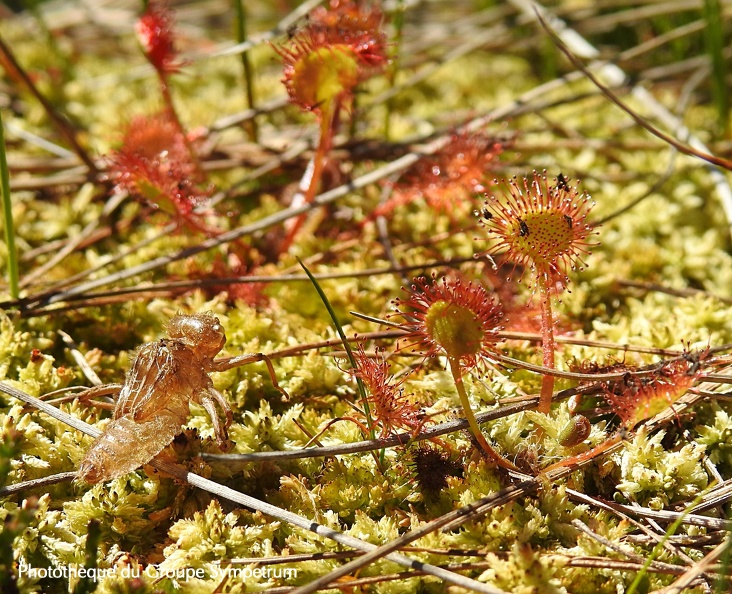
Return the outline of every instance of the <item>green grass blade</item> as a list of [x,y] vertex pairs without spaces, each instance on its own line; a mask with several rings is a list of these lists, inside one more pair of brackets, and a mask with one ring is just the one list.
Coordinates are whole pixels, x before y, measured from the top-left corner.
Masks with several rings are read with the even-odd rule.
[[97,589],[97,581],[93,576],[92,570],[98,570],[98,550],[101,538],[101,534],[100,521],[93,519],[88,522],[88,529],[85,550],[85,560],[84,567],[87,571],[85,576],[80,577],[72,594],[91,594]]
[[721,132],[726,135],[728,130],[729,112],[729,97],[726,82],[726,67],[724,55],[724,39],[722,13],[719,0],[704,0],[704,18],[706,22],[705,40],[712,67],[712,95],[717,108]]
[[[333,322],[337,332],[342,341],[350,363],[354,370],[357,366],[353,353],[348,340],[327,297],[316,279],[302,261],[298,258],[299,263],[315,288],[324,304]],[[370,440],[375,438],[374,427],[369,408],[366,390],[360,378],[356,378],[357,383],[361,398],[362,404],[366,418]]]
[[10,192],[9,171],[7,163],[4,130],[1,112],[0,114],[0,188],[2,196],[4,227],[8,261],[8,282],[11,296],[14,300],[19,298],[19,274],[17,252],[15,242],[15,235],[12,211],[12,204]]
[[634,594],[638,589],[650,566],[660,553],[671,536],[673,536],[685,519],[702,500],[704,494],[710,490],[711,486],[697,496],[686,508],[671,525],[666,532],[661,540],[655,546],[646,560],[642,568],[639,570],[634,579],[626,591],[626,594]]
[[[391,61],[386,71],[386,76],[388,88],[392,90],[395,85],[399,66],[399,54],[402,42],[405,16],[404,0],[397,0],[397,4],[392,17],[392,23],[394,28],[395,34],[391,44]],[[386,102],[385,108],[384,135],[387,140],[390,140],[391,118],[395,103],[394,97],[390,97]]]
[[732,559],[732,533],[728,533],[726,539],[726,544],[724,552],[720,560],[720,565],[721,565],[718,578],[714,585],[714,592],[717,594],[724,594],[731,591],[732,585],[732,580],[730,577],[730,566]]
[[[250,109],[255,109],[255,103],[252,68],[248,52],[244,51],[241,54],[242,65],[245,79],[247,106]],[[246,10],[242,0],[234,0],[234,4],[236,13],[236,26],[237,42],[240,44],[245,42],[247,38],[247,19]],[[258,129],[256,119],[254,117],[246,123],[247,132],[252,142],[258,142]]]

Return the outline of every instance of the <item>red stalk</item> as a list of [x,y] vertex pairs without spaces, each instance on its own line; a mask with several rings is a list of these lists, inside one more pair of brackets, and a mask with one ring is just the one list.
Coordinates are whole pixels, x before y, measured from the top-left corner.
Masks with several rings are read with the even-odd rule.
[[[321,115],[319,143],[314,158],[312,176],[301,204],[312,204],[317,194],[322,176],[332,144],[335,123],[339,109],[337,104],[331,109],[324,110]],[[307,218],[307,213],[302,213],[286,226],[287,234],[280,248],[280,254],[288,251],[294,241],[295,237]]]
[[[551,369],[555,369],[555,343],[553,333],[553,318],[551,304],[551,297],[545,280],[539,277],[538,281],[541,297],[541,325],[543,360],[543,366]],[[544,375],[542,379],[542,384],[539,403],[537,411],[546,414],[550,413],[554,384],[554,377],[550,375]]]

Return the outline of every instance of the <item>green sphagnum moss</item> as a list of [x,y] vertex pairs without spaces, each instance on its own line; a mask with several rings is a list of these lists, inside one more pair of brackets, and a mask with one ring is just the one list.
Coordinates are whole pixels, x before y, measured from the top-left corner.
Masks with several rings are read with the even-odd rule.
[[[129,198],[109,216],[101,216],[111,187],[103,179],[88,178],[62,145],[49,152],[28,134],[61,144],[45,110],[11,74],[2,73],[0,96],[13,189],[15,232],[22,275],[34,272],[91,223],[98,229],[60,262],[21,290],[40,301],[18,304],[0,287],[0,380],[37,397],[70,386],[90,385],[56,332],[66,330],[104,383],[122,383],[139,345],[165,337],[165,322],[178,312],[210,311],[220,319],[229,339],[221,356],[279,350],[335,338],[332,322],[309,281],[272,281],[244,301],[241,285],[164,290],[163,283],[251,273],[272,276],[299,274],[296,253],[314,274],[355,275],[318,280],[347,336],[375,331],[377,325],[350,317],[351,310],[383,318],[409,278],[448,272],[490,289],[504,305],[507,332],[540,332],[525,284],[503,282],[513,263],[472,259],[487,248],[474,228],[462,227],[421,200],[394,209],[382,224],[372,214],[402,174],[350,192],[314,214],[289,253],[277,259],[275,247],[284,235],[280,224],[94,290],[151,287],[151,293],[100,295],[90,302],[66,300],[49,306],[39,296],[54,284],[99,266],[80,282],[101,279],[215,239],[180,231],[160,233],[169,217]],[[18,575],[21,563],[40,568],[84,565],[89,520],[100,522],[99,569],[203,569],[201,579],[105,578],[97,582],[97,594],[249,592],[304,584],[342,565],[343,559],[319,558],[273,566],[297,569],[296,577],[249,577],[223,582],[214,573],[234,560],[342,551],[334,542],[162,476],[146,467],[104,484],[61,483],[0,496],[0,590],[24,594],[70,592],[76,581]],[[707,393],[708,402],[697,402],[659,430],[632,432],[613,454],[450,531],[434,531],[412,543],[411,557],[431,564],[477,563],[464,574],[510,593],[623,593],[637,572],[598,562],[596,567],[572,567],[573,558],[618,559],[606,547],[571,524],[578,518],[597,534],[646,558],[653,548],[628,520],[599,507],[575,501],[570,490],[655,510],[681,510],[717,478],[732,479],[732,404]],[[571,360],[604,363],[608,354],[634,368],[658,362],[658,352],[621,352],[624,344],[650,349],[697,350],[732,342],[730,228],[713,178],[699,162],[677,156],[669,179],[627,213],[604,222],[587,269],[571,272],[571,290],[553,304],[556,336],[615,343],[616,350],[577,344],[558,344],[557,369],[565,372]],[[341,113],[333,160],[324,170],[324,191],[376,170],[471,117],[510,103],[542,83],[535,31],[502,14],[508,4],[479,13],[472,2],[405,3],[395,89],[455,50],[452,60],[399,91],[389,103],[389,143],[383,138],[386,105],[370,103],[391,84],[378,76],[361,85],[353,114]],[[239,56],[215,55],[232,42],[231,22],[211,3],[193,2],[179,8],[179,47],[191,61],[169,83],[176,110],[199,146],[217,202],[210,217],[221,230],[251,225],[282,210],[295,192],[311,153],[286,154],[296,143],[317,141],[311,115],[271,106],[284,97],[281,66],[271,45],[258,44],[248,54],[257,90],[259,144],[253,143],[243,125],[210,126],[247,108]],[[203,460],[201,453],[216,453],[209,415],[194,405],[181,435],[165,454],[210,479],[377,545],[508,486],[507,476],[477,454],[468,431],[451,432],[429,447],[444,448],[461,467],[433,497],[424,496],[410,470],[410,447],[386,448],[382,466],[369,453],[269,462]],[[96,160],[119,146],[124,121],[161,110],[160,93],[133,33],[135,7],[66,12],[62,2],[39,6],[57,42],[51,53],[34,20],[4,12],[2,37],[52,105],[62,106],[82,143]],[[664,175],[671,151],[636,127],[584,79],[558,83],[506,122],[494,121],[486,131],[508,137],[495,177],[525,176],[535,169],[577,178],[596,202],[592,218],[600,221],[648,190]],[[235,412],[229,432],[237,453],[300,449],[336,418],[363,419],[345,359],[320,348],[273,360],[274,371],[289,400],[274,389],[263,362],[210,375]],[[0,393],[0,487],[77,469],[92,439]],[[554,402],[551,417],[527,410],[482,423],[485,438],[523,471],[531,473],[602,444],[619,423],[596,393],[580,401],[593,426],[586,440],[566,448],[559,435],[573,417],[567,402]],[[419,366],[406,346],[389,359],[391,371],[407,375],[402,388],[424,407],[425,427],[463,417],[447,359],[437,356]],[[470,408],[479,414],[540,392],[539,374],[492,364],[462,377]],[[673,108],[686,81],[667,70],[661,82],[644,74],[679,58],[674,47],[663,45],[621,65]],[[682,26],[688,14],[628,23],[621,32],[586,33],[608,56],[631,49],[654,32]],[[718,153],[716,109],[702,86],[685,107],[684,123]],[[434,577],[414,576],[364,585],[371,593],[442,592],[446,586]],[[697,562],[722,532],[701,526],[681,525],[682,551]],[[258,1],[246,5],[250,40],[282,19],[274,4]],[[60,408],[102,430],[111,421],[109,411],[75,399]],[[536,365],[543,360],[537,342],[517,339],[498,343],[499,352]],[[317,438],[323,446],[362,440],[358,425],[339,419]],[[677,576],[648,571],[639,586],[650,592],[671,584]],[[403,568],[384,560],[362,569],[357,578],[389,575]],[[485,34],[485,22],[497,28],[485,47],[459,56],[461,45]],[[683,56],[702,55],[702,39],[693,34],[679,41]],[[394,264],[421,269],[354,276]],[[392,340],[364,341],[364,350],[393,349]],[[583,22],[573,3],[561,2],[572,23]],[[554,391],[577,387],[577,381],[559,378]],[[11,266],[5,249],[0,250],[1,278]],[[666,550],[656,560],[687,567]],[[688,296],[656,291],[654,287],[698,292]],[[247,177],[263,164],[273,168],[256,178]],[[20,306],[47,309],[12,314]],[[355,138],[346,136],[353,115]],[[622,5],[607,12],[624,17]]]

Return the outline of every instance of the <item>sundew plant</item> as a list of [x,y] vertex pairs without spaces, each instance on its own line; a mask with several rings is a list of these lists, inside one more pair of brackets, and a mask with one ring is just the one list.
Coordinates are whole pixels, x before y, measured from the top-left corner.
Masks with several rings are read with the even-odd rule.
[[722,594],[732,591],[732,403],[732,161],[729,100],[730,3],[610,2],[601,3],[454,0],[84,1],[13,2],[0,7],[0,184],[4,214],[0,259],[0,592],[10,594],[315,592],[662,593]]

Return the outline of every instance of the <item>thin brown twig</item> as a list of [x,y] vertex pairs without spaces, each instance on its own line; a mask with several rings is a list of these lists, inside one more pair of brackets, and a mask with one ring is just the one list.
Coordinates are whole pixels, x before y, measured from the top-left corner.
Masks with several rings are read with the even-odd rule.
[[704,290],[689,287],[683,288],[679,288],[669,287],[655,283],[648,282],[629,279],[617,279],[613,281],[621,287],[636,288],[648,291],[663,293],[674,296],[683,297],[689,297],[704,296],[711,297],[718,300],[723,303],[732,304],[732,298],[717,295]]
[[88,168],[89,174],[93,176],[98,170],[97,166],[94,161],[90,158],[87,152],[78,141],[75,131],[65,119],[61,116],[55,108],[38,89],[34,83],[16,59],[14,54],[0,36],[0,51],[4,60],[4,64],[11,69],[10,75],[19,78],[32,94],[40,103],[59,132],[69,143],[76,154],[82,162]]
[[[256,452],[241,454],[216,454],[206,453],[202,454],[203,459],[216,460],[261,462],[278,461],[316,457],[325,457],[375,451],[386,448],[400,447],[407,443],[432,439],[444,435],[467,429],[468,425],[467,420],[462,419],[445,422],[422,430],[416,434],[405,432],[381,439],[366,440],[357,442],[320,447],[302,448],[295,450]],[[535,407],[537,399],[533,398],[525,402],[501,407],[494,410],[476,415],[477,422],[480,424],[517,413]]]
[[[576,518],[571,522],[573,526],[582,532],[611,550],[623,555],[639,564],[642,567],[646,561],[643,556],[636,553],[628,547],[624,547],[618,544],[613,542],[592,530],[581,520]],[[655,560],[651,562],[651,566],[659,570],[669,570],[674,571],[681,568],[674,565]]]
[[537,11],[537,17],[542,26],[558,48],[565,54],[574,67],[581,71],[605,96],[626,113],[640,126],[683,154],[701,159],[709,163],[728,170],[732,170],[732,161],[704,152],[678,140],[674,137],[662,131],[651,124],[645,119],[640,116],[623,101],[608,87],[601,82],[566,45],[557,35],[549,25],[542,14]]
[[[302,274],[281,274],[277,275],[252,275],[191,280],[169,281],[158,283],[146,283],[139,286],[122,287],[106,291],[92,291],[69,297],[67,301],[84,300],[92,300],[98,298],[128,295],[151,292],[161,292],[199,288],[216,285],[286,282],[309,282],[308,277]],[[24,315],[42,315],[44,310],[32,309],[32,304],[42,303],[64,286],[73,280],[77,280],[97,271],[158,239],[167,235],[175,228],[170,224],[154,237],[145,240],[120,253],[111,260],[69,278],[38,294],[30,296],[21,301],[8,301],[0,303],[0,307],[24,307]],[[374,268],[359,271],[328,273],[313,273],[318,280],[371,277],[376,275],[397,274],[408,271],[425,270],[441,267],[449,267],[468,262],[477,261],[472,257],[464,257],[429,262],[409,266]]]
[[81,232],[74,236],[46,262],[29,273],[20,280],[20,287],[26,287],[44,275],[56,266],[88,240],[89,238],[98,227],[101,222],[112,214],[122,203],[127,198],[127,194],[113,194],[105,205],[99,217],[94,219],[87,224]]
[[69,350],[76,363],[80,368],[89,382],[96,386],[102,385],[103,383],[99,377],[89,364],[83,354],[78,350],[78,346],[69,334],[62,330],[57,330],[58,333]]
[[25,481],[0,488],[0,497],[12,495],[36,488],[41,487],[46,487],[51,485],[74,480],[78,474],[74,471],[69,472],[64,472],[35,479]]
[[685,572],[684,574],[671,585],[655,591],[650,594],[680,594],[683,590],[691,585],[694,581],[708,570],[712,564],[718,560],[732,544],[729,537],[716,547],[702,559]]
[[612,511],[635,517],[650,518],[666,523],[670,523],[678,520],[680,516],[683,516],[682,523],[688,525],[699,526],[715,530],[732,530],[732,520],[729,520],[666,510],[652,510],[648,508],[630,506],[607,501],[600,501],[599,499],[586,496],[584,493],[568,488],[567,493],[570,498]]

